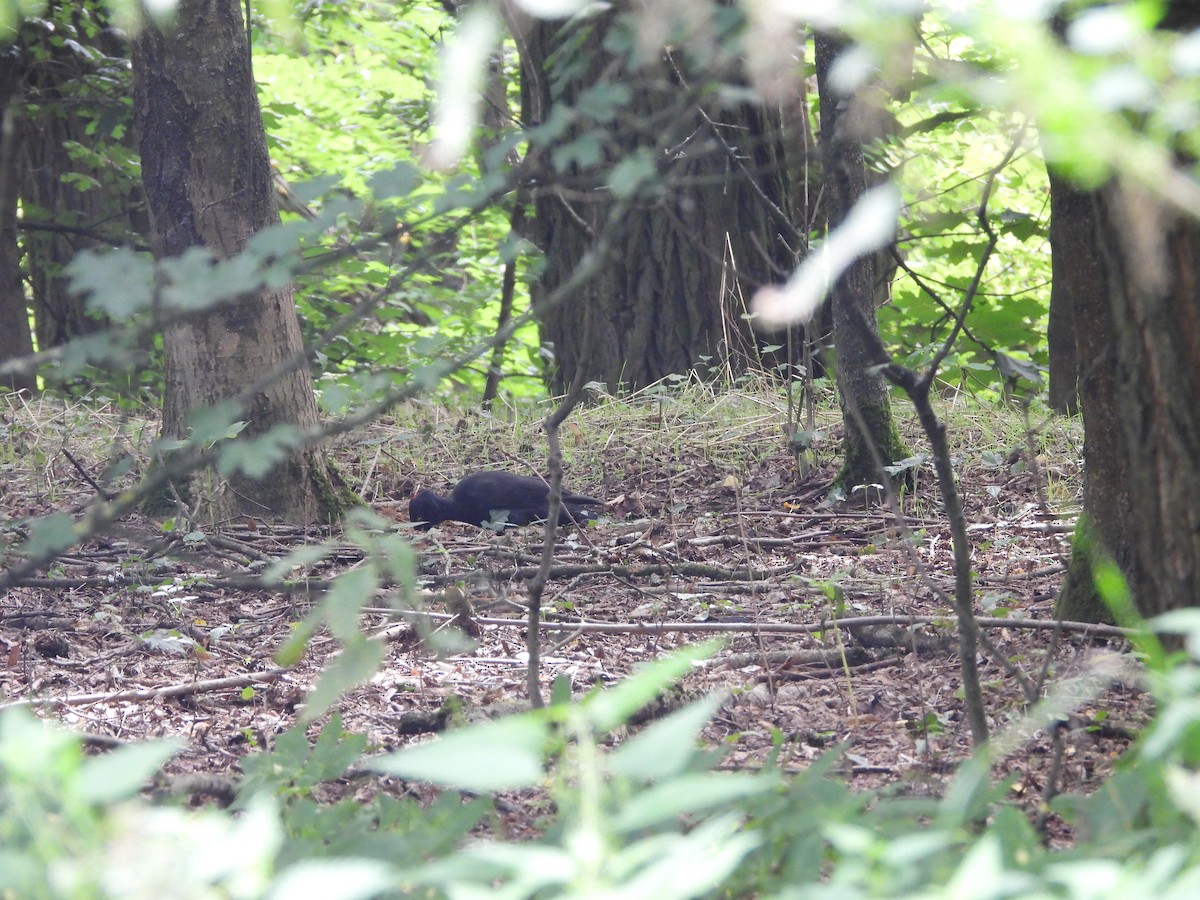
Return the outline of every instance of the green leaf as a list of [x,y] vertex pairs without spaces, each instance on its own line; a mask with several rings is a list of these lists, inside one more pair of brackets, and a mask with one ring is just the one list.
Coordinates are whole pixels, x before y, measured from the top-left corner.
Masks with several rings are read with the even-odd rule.
[[467,899],[498,898],[502,900],[521,900],[525,898],[570,896],[560,890],[551,892],[550,888],[565,884],[577,875],[579,865],[563,848],[526,843],[522,844],[481,841],[473,844],[454,855],[432,861],[410,874],[421,884],[444,887],[445,896]]
[[397,875],[389,865],[381,860],[347,857],[328,859],[305,859],[285,869],[274,881],[268,895],[269,900],[294,900],[301,897],[319,897],[323,900],[363,900],[389,894],[397,885]]
[[696,741],[703,726],[711,717],[723,700],[720,694],[712,694],[653,723],[618,748],[609,758],[610,769],[614,774],[633,779],[652,781],[682,772],[697,754]]
[[522,789],[536,786],[543,778],[543,750],[547,737],[547,726],[543,715],[525,714],[451,731],[436,740],[400,751],[371,763],[371,768],[384,773],[479,792]]
[[[4,780],[33,782],[48,778],[64,781],[74,777],[83,758],[78,736],[38,719],[25,709],[17,708],[0,712],[0,775]],[[0,793],[0,803],[5,798]]]
[[1001,225],[999,231],[1006,234],[1010,234],[1022,242],[1035,238],[1041,238],[1044,234],[1044,227],[1038,219],[1028,213],[1011,210],[1004,210],[999,217]]
[[613,121],[625,106],[629,104],[632,94],[630,87],[618,81],[610,80],[603,80],[589,87],[580,94],[575,103],[575,109],[578,114],[588,118],[600,125]]
[[302,545],[283,557],[270,564],[264,571],[262,577],[265,582],[276,582],[284,580],[294,568],[307,566],[322,560],[330,554],[331,548],[326,544],[320,543],[309,545]]
[[295,665],[303,655],[308,642],[319,627],[322,621],[322,613],[319,609],[313,611],[301,622],[296,625],[291,635],[276,652],[274,658],[277,664],[284,667],[289,667]]
[[374,674],[387,654],[387,645],[383,641],[363,638],[359,638],[345,644],[330,664],[325,666],[316,685],[307,697],[301,720],[307,723],[317,718],[336,702],[345,691],[357,686]]
[[285,460],[300,443],[298,429],[289,425],[279,425],[272,428],[266,433],[256,437],[232,442],[221,449],[216,466],[221,474],[227,475],[240,471],[252,479],[263,479],[272,469]]
[[148,254],[136,252],[128,248],[120,248],[109,251],[82,251],[66,267],[72,291],[87,296],[88,309],[106,314],[116,320],[126,319],[150,307],[154,297],[154,264]]
[[613,827],[624,834],[668,824],[679,816],[720,808],[775,789],[775,784],[769,779],[746,773],[697,773],[671,778],[658,785],[639,791],[621,807],[613,819]]
[[[733,873],[739,864],[760,842],[760,836],[742,830],[738,815],[725,815],[703,823],[684,834],[662,834],[631,844],[621,852],[609,867],[608,877],[620,887],[609,896],[652,898],[685,898],[710,896],[718,886]],[[634,866],[647,863],[638,871],[630,871]]]
[[335,637],[344,642],[350,641],[360,636],[358,625],[359,610],[372,599],[379,586],[379,578],[374,566],[367,564],[343,573],[335,578],[321,605],[321,611]]
[[29,524],[29,538],[19,547],[20,552],[34,556],[59,553],[73,546],[77,539],[74,521],[70,515],[64,512],[56,512],[49,515],[35,519]]
[[584,170],[597,165],[601,161],[603,153],[603,146],[598,135],[591,131],[587,131],[568,143],[555,147],[551,154],[552,161],[557,171],[565,171],[574,166]]
[[611,192],[617,198],[633,197],[645,185],[657,178],[658,173],[653,159],[648,152],[642,151],[623,158],[611,171],[608,181]]
[[390,169],[372,174],[367,181],[369,189],[374,196],[379,199],[409,196],[421,182],[419,170],[409,162],[400,162]]
[[986,761],[978,757],[972,757],[962,763],[951,784],[940,807],[937,823],[938,827],[946,830],[969,827],[970,823],[981,815],[989,793],[989,771]]
[[226,401],[207,407],[203,407],[192,413],[188,420],[189,443],[204,445],[210,445],[222,440],[232,439],[244,429],[247,423],[237,419],[241,414],[240,405],[232,401]]
[[212,252],[200,247],[194,247],[177,256],[161,260],[157,266],[164,282],[159,289],[163,305],[169,309],[184,311],[197,311],[209,308],[222,294],[217,282],[220,267]]
[[356,762],[365,750],[368,742],[366,735],[344,732],[341,716],[334,712],[327,724],[321,731],[303,767],[304,782],[313,785],[340,777]]
[[166,762],[183,748],[184,742],[177,739],[167,739],[134,744],[120,748],[108,754],[87,758],[81,767],[79,781],[80,798],[94,804],[109,804],[134,796]]
[[596,732],[603,734],[625,723],[632,715],[650,702],[675,681],[690,670],[694,662],[712,655],[722,644],[718,641],[708,641],[690,645],[652,663],[612,688],[592,694],[584,702],[584,711]]
[[1002,352],[996,352],[995,357],[997,368],[1001,375],[1008,379],[1022,378],[1036,386],[1040,386],[1043,380],[1038,367],[1031,362],[1014,357]]

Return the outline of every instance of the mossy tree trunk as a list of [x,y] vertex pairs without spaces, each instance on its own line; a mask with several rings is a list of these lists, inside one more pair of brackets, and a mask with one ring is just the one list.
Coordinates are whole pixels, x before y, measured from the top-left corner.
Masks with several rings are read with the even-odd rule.
[[[146,27],[134,43],[135,93],[145,187],[158,257],[171,257],[201,245],[223,258],[240,253],[255,232],[278,222],[265,136],[253,78],[240,0],[182,0],[170,28]],[[302,340],[291,287],[249,293],[230,306],[196,315],[165,332],[166,384],[163,431],[170,437],[186,436],[192,414],[235,396],[260,377],[301,352]],[[243,475],[231,476],[218,490],[192,494],[213,521],[239,514],[309,521],[330,519],[340,512],[338,493],[329,487],[337,481],[322,452],[312,448],[294,452],[266,478],[255,480]],[[260,436],[277,427],[314,428],[319,421],[310,375],[303,363],[272,383],[264,383],[242,411],[249,424],[243,434]]]
[[[911,455],[899,434],[892,411],[888,381],[874,369],[875,349],[879,344],[875,312],[878,293],[875,274],[875,260],[869,255],[857,259],[834,284],[831,295],[837,383],[844,424],[844,465],[835,483],[848,492],[858,485],[876,482],[882,477],[877,461],[889,464]],[[866,180],[863,156],[864,125],[859,116],[861,100],[838,93],[829,83],[830,69],[844,45],[834,36],[819,33],[816,38],[816,71],[820,102],[821,142],[828,224],[831,229],[842,223],[864,193]]]

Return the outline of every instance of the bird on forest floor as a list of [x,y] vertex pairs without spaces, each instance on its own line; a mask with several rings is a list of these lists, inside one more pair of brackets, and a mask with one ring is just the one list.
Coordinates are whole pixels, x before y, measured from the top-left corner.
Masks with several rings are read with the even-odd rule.
[[[447,498],[429,490],[421,490],[411,500],[409,510],[410,521],[417,524],[418,529],[426,530],[448,519],[499,530],[506,526],[522,526],[546,519],[549,508],[549,484],[541,479],[495,471],[485,471],[471,474],[461,480]],[[588,508],[603,506],[602,501],[563,488],[560,524],[578,523],[589,518]]]

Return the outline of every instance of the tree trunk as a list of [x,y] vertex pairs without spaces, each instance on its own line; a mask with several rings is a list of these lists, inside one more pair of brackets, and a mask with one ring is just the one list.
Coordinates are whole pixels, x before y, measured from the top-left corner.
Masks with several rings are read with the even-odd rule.
[[[1126,523],[1130,554],[1126,572],[1135,603],[1143,616],[1200,604],[1200,275],[1200,222],[1171,209],[1146,190],[1132,184],[1112,183],[1096,193],[1096,210],[1101,264],[1107,281],[1115,335],[1115,415],[1108,426],[1120,431],[1124,468],[1120,473],[1130,507]],[[1095,503],[1114,504],[1122,499],[1109,492]]]
[[[134,44],[135,94],[145,186],[158,257],[170,257],[201,245],[224,259],[242,251],[253,233],[278,222],[264,131],[251,70],[249,48],[239,0],[183,0],[169,29],[147,25]],[[165,331],[166,381],[163,433],[171,437],[186,436],[192,414],[239,394],[249,383],[301,352],[302,338],[290,287],[245,295],[231,306],[198,315]],[[264,480],[233,475],[223,489],[197,498],[213,520],[236,514],[283,517],[296,521],[328,520],[342,510],[333,473],[321,452],[311,449],[293,453]],[[247,435],[261,435],[278,426],[316,427],[318,417],[308,368],[301,364],[273,383],[261,387],[243,412]]]
[[76,73],[67,70],[52,57],[33,67],[30,86],[34,110],[22,123],[24,155],[22,201],[27,220],[45,228],[27,228],[24,237],[39,347],[46,349],[67,343],[71,338],[103,331],[109,325],[103,318],[88,316],[83,297],[71,292],[63,270],[78,252],[103,245],[87,232],[121,214],[112,208],[105,190],[83,188],[83,182],[64,181],[63,176],[71,171],[100,183],[106,175],[92,167],[72,160],[68,149],[71,142],[89,145],[84,120],[60,89],[64,82],[77,78]]
[[[1080,293],[1091,289],[1088,285],[1096,285],[1095,259],[1082,244],[1095,242],[1091,232],[1093,219],[1090,213],[1084,213],[1082,207],[1090,207],[1091,198],[1075,189],[1062,178],[1051,172],[1049,180],[1051,214],[1049,232],[1052,260],[1052,280],[1047,338],[1049,363],[1049,405],[1055,411],[1073,416],[1079,409],[1080,374],[1075,331],[1076,325],[1075,312]],[[1077,271],[1090,258],[1089,271]],[[1085,329],[1093,323],[1080,323]]]
[[[1084,525],[1073,546],[1070,571],[1056,607],[1059,615],[1088,619],[1109,617],[1096,598],[1089,571],[1095,547],[1112,557],[1125,576],[1139,612],[1145,616],[1200,604],[1200,275],[1200,221],[1183,215],[1140,186],[1115,180],[1088,195],[1057,186],[1068,217],[1067,241],[1051,248],[1069,267],[1063,274],[1071,288],[1080,367],[1080,401],[1086,430]],[[1195,2],[1171,2],[1159,27],[1187,31],[1200,26],[1200,13]]]
[[[864,329],[876,329],[876,307],[877,287],[872,256],[864,256],[855,261],[835,283],[831,295],[837,382],[844,424],[844,465],[835,483],[847,492],[858,485],[874,483],[881,478],[876,459],[888,464],[911,455],[900,437],[892,413],[888,383],[882,375],[871,371],[875,358],[873,350],[878,344],[878,332],[864,333]],[[865,190],[863,146],[864,123],[858,118],[860,100],[835,93],[828,81],[829,70],[843,46],[835,37],[818,33],[815,40],[817,81],[820,100],[821,143],[829,228],[835,228],[844,221]]]
[[[37,337],[41,350],[64,344],[73,337],[99,332],[108,326],[104,319],[87,314],[83,297],[72,294],[63,270],[79,251],[132,239],[131,218],[142,204],[136,177],[113,160],[130,150],[132,117],[120,97],[122,80],[126,81],[127,44],[107,28],[106,11],[97,3],[70,3],[54,0],[39,19],[27,21],[21,32],[22,43],[29,45],[31,63],[26,73],[26,113],[20,118],[25,156],[22,178],[23,241],[33,300]],[[105,162],[94,162],[95,156],[108,157]],[[108,147],[117,147],[118,154],[109,154]]]
[[[541,338],[553,346],[552,390],[564,391],[582,369],[586,380],[605,383],[610,390],[642,388],[668,375],[705,367],[714,375],[735,375],[758,359],[757,337],[744,317],[752,290],[792,269],[799,248],[787,190],[787,168],[779,118],[748,101],[721,106],[708,88],[719,73],[695,71],[686,49],[630,70],[633,93],[608,117],[587,118],[575,104],[591,88],[603,95],[612,55],[601,48],[620,17],[594,16],[583,26],[538,20],[523,21],[515,28],[521,53],[523,114],[527,125],[538,126],[574,107],[573,124],[550,148],[534,146],[531,158],[540,164],[529,237],[545,254],[545,271],[534,291],[535,306],[565,280],[596,244],[618,203],[609,184],[614,167],[640,153],[655,167],[657,188],[628,203],[600,274],[567,303],[540,310]],[[586,152],[567,163],[563,151],[574,143]],[[585,158],[588,141],[598,143],[597,157]]]
[[[0,364],[32,354],[33,348],[28,311],[20,269],[20,252],[17,229],[17,208],[20,159],[19,145],[20,135],[16,123],[16,114],[21,98],[23,55],[16,46],[0,54],[0,321],[7,323],[0,331]],[[37,391],[36,377],[31,373],[0,376],[0,389]]]
[[[138,242],[148,231],[140,182],[133,151],[132,112],[124,98],[131,86],[128,69],[128,40],[108,26],[107,11],[97,0],[81,3],[57,1],[47,4],[43,15],[23,22],[12,53],[21,55],[23,101],[13,121],[20,150],[19,159],[10,161],[21,208],[20,245],[39,349],[46,350],[107,328],[106,319],[87,312],[83,296],[72,293],[64,269],[81,250]],[[112,388],[129,388],[128,373],[135,359],[131,354]],[[17,269],[4,269],[15,278]]]
[[1078,190],[1053,170],[1049,171],[1052,203],[1050,234],[1054,278],[1051,306],[1059,305],[1059,315],[1073,323],[1071,358],[1086,361],[1070,382],[1078,385],[1079,406],[1085,428],[1083,522],[1073,543],[1069,570],[1056,601],[1056,614],[1061,618],[1079,621],[1111,621],[1112,616],[1096,592],[1092,577],[1092,564],[1098,553],[1114,560],[1123,571],[1128,571],[1131,555],[1128,530],[1132,513],[1127,470],[1128,460],[1120,421],[1123,414],[1118,402],[1118,366],[1113,314],[1109,298],[1110,288],[1097,244],[1096,198],[1092,193]]

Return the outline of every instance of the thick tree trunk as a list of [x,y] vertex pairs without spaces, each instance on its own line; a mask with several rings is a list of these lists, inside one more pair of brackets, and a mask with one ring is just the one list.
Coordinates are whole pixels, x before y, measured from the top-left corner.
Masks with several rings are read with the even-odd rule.
[[[888,383],[882,375],[871,371],[875,359],[872,349],[878,345],[878,335],[864,334],[864,328],[875,329],[877,288],[873,257],[867,256],[856,260],[834,284],[831,296],[837,381],[844,423],[844,465],[836,483],[848,492],[858,485],[876,482],[880,477],[875,454],[886,465],[911,455],[900,437],[892,413]],[[831,229],[842,223],[866,189],[862,146],[864,127],[857,117],[859,100],[835,93],[828,83],[828,73],[842,46],[838,40],[826,34],[816,35],[816,67],[820,104],[821,142],[829,225]]]
[[1118,367],[1114,320],[1105,268],[1097,246],[1096,200],[1092,193],[1079,190],[1051,170],[1050,175],[1052,211],[1050,234],[1055,279],[1051,305],[1059,304],[1059,314],[1072,322],[1073,358],[1086,362],[1070,380],[1078,385],[1079,405],[1085,428],[1083,522],[1073,546],[1069,571],[1056,601],[1056,612],[1061,618],[1080,621],[1109,621],[1112,617],[1095,590],[1092,578],[1092,562],[1099,554],[1112,559],[1127,572],[1131,557],[1129,531],[1132,513],[1127,474],[1128,456],[1120,423],[1123,412],[1118,403]]
[[[222,258],[238,254],[256,231],[278,222],[265,137],[250,66],[249,48],[239,0],[182,0],[170,30],[147,26],[134,44],[135,94],[145,186],[158,257],[175,256],[194,246],[205,246]],[[246,295],[231,306],[200,315],[168,329],[164,337],[167,373],[163,431],[168,437],[186,436],[192,414],[234,396],[302,349],[302,338],[290,287]],[[222,491],[198,497],[213,519],[239,513],[307,521],[328,519],[341,511],[336,491],[331,488],[332,473],[322,453],[312,449],[294,454],[262,481],[234,475]],[[318,416],[307,366],[298,365],[285,377],[261,386],[244,411],[248,435],[262,435],[277,426],[316,427]]]
[[[688,52],[680,51],[668,62],[636,68],[632,97],[620,104],[611,120],[591,121],[582,116],[557,142],[554,152],[534,147],[542,166],[528,237],[545,252],[545,271],[535,290],[535,304],[561,284],[596,244],[618,203],[608,182],[614,166],[640,152],[652,162],[663,189],[628,204],[599,275],[566,304],[542,309],[539,318],[543,340],[553,345],[552,389],[564,391],[582,369],[585,379],[631,390],[697,368],[716,374],[737,374],[758,358],[755,333],[744,317],[752,290],[792,269],[797,248],[786,184],[788,171],[777,119],[752,102],[721,106],[700,86],[709,83],[717,73],[689,71]],[[538,125],[576,103],[589,88],[602,88],[612,55],[600,49],[613,23],[611,17],[591,17],[584,33],[571,24],[526,20],[516,29],[521,52],[523,113],[527,124]],[[562,159],[561,148],[579,138],[599,143],[598,158],[551,167],[552,158]]]
[[[17,210],[19,171],[19,130],[16,123],[16,109],[19,103],[22,61],[14,47],[0,57],[0,322],[6,323],[0,330],[0,364],[32,354],[33,348],[28,312],[20,268],[20,252],[17,229]],[[36,391],[36,378],[31,374],[0,375],[0,389]]]
[[[1073,545],[1070,568],[1055,611],[1065,618],[1100,620],[1112,617],[1097,597],[1090,568],[1097,551],[1112,558],[1125,575],[1138,610],[1145,616],[1200,603],[1200,274],[1200,221],[1185,217],[1139,186],[1113,181],[1089,195],[1073,189],[1051,174],[1055,291],[1061,278],[1070,292],[1079,364],[1079,396],[1086,432],[1084,518]],[[1171,2],[1159,27],[1187,31],[1200,25],[1200,8],[1193,2]]]
[[1111,425],[1120,429],[1125,465],[1122,474],[1130,509],[1126,527],[1131,555],[1126,570],[1136,605],[1144,615],[1200,604],[1200,222],[1182,215],[1145,190],[1132,184],[1112,183],[1097,193],[1097,220],[1101,256],[1114,321],[1116,416]]

